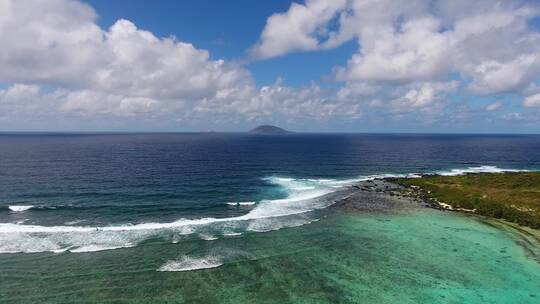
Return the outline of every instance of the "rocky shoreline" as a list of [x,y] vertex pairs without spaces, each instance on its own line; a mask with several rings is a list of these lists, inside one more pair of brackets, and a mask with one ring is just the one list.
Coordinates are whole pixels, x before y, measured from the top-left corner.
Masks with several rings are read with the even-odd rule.
[[[407,205],[415,207],[423,206],[439,210],[444,210],[468,213],[475,213],[476,209],[457,208],[440,201],[435,198],[430,196],[430,191],[416,186],[405,186],[398,183],[396,178],[380,178],[378,179],[368,180],[359,182],[351,186],[358,191],[356,191],[346,198],[335,203],[334,207],[352,211],[381,211],[393,209],[400,207],[407,208]],[[423,174],[417,178],[425,177]],[[433,175],[424,175],[428,177]]]
[[372,180],[362,181],[351,186],[356,190],[345,198],[338,201],[330,207],[350,212],[392,212],[409,210],[421,207],[427,207],[440,208],[424,198],[419,192],[412,191],[408,188],[391,181],[390,179],[376,179]]

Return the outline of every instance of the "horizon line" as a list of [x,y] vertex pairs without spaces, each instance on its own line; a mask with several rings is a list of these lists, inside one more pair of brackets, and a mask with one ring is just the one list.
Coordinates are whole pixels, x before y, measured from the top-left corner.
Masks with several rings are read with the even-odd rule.
[[367,132],[357,131],[288,131],[288,133],[271,134],[257,133],[253,133],[249,131],[116,131],[109,130],[105,131],[0,131],[0,135],[79,135],[106,135],[139,134],[248,134],[266,136],[270,135],[281,136],[285,136],[307,134],[311,134],[315,135],[320,134],[346,134],[385,135],[540,135],[540,133],[508,133],[486,132],[413,132],[409,132],[405,131],[401,132],[385,132],[371,131]]

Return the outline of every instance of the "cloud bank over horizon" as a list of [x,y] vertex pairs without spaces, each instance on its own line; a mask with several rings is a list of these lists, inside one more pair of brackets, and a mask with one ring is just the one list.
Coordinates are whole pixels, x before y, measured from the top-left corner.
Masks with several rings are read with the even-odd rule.
[[[182,130],[186,126],[244,126],[267,122],[339,129],[344,121],[353,129],[355,124],[371,124],[385,131],[384,121],[407,124],[426,130],[433,126],[447,126],[482,119],[488,124],[497,122],[521,124],[538,131],[540,108],[540,33],[534,22],[540,18],[540,6],[530,1],[440,1],[416,0],[408,2],[360,0],[308,0],[304,3],[292,3],[287,11],[269,16],[259,38],[247,52],[251,60],[230,60],[214,59],[210,52],[173,36],[162,37],[138,27],[133,20],[119,19],[106,29],[97,24],[98,13],[88,4],[73,0],[29,1],[0,0],[0,84],[0,130],[23,129],[25,125],[46,129],[56,129],[55,121],[65,121],[61,128],[79,129],[76,121],[93,121],[88,128],[117,128],[129,130],[155,125],[172,130]],[[271,60],[294,53],[328,52],[352,41],[357,44],[357,50],[339,66],[328,72],[330,83],[316,83],[302,87],[287,86],[281,79],[259,86],[249,67],[253,62]]]

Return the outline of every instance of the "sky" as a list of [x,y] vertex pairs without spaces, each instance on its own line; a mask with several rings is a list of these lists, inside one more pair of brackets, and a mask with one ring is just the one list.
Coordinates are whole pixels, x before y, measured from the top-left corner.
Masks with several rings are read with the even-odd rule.
[[385,0],[227,1],[57,0],[0,0],[0,131],[244,131],[261,124],[272,124],[296,131],[323,132],[506,133],[540,133],[540,2],[520,0],[421,0],[401,1]]

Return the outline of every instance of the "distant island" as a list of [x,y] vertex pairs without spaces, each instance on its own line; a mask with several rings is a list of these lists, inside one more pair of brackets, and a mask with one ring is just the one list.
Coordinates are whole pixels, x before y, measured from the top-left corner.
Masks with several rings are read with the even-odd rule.
[[292,133],[292,132],[276,126],[268,125],[261,125],[249,131],[250,133],[261,134],[287,134]]

